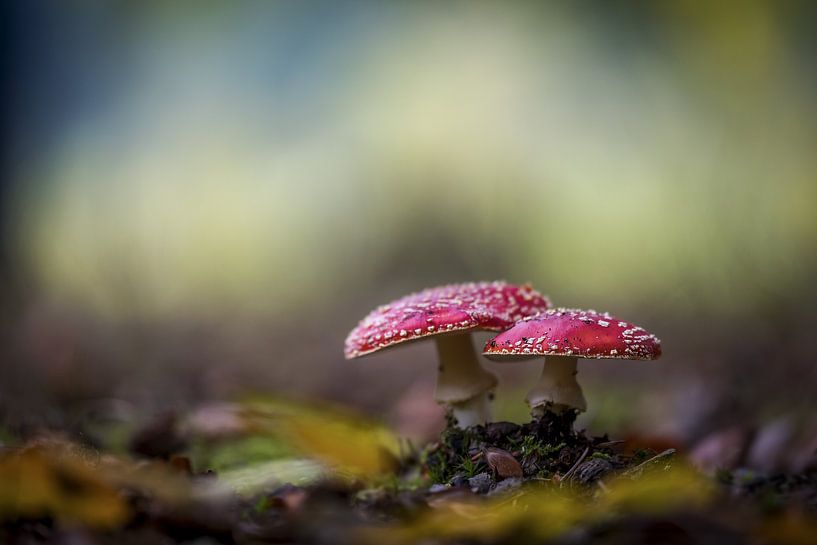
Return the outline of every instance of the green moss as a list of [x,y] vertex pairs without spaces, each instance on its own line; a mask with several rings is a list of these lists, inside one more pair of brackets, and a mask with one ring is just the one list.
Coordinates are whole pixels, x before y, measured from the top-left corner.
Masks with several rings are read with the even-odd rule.
[[592,458],[601,459],[609,461],[613,460],[612,456],[604,452],[600,451],[596,451],[590,456],[591,460]]
[[553,456],[566,446],[566,443],[562,442],[554,445],[548,444],[541,441],[536,436],[528,435],[523,438],[519,447],[521,455],[524,458],[532,456],[537,456],[543,458],[549,458]]

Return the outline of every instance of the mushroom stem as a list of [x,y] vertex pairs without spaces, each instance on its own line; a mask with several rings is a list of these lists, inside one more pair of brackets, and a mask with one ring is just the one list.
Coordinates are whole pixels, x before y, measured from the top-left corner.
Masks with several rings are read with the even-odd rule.
[[586,402],[581,388],[576,379],[577,369],[577,358],[564,356],[546,356],[541,376],[537,384],[527,395],[527,401],[534,417],[540,417],[547,410],[558,413],[568,409],[574,409],[584,413],[586,409]]
[[436,340],[439,361],[437,387],[435,397],[438,402],[449,405],[460,428],[464,428],[488,422],[492,419],[490,408],[490,392],[497,384],[497,378],[479,364],[469,333],[440,335]]
[[459,427],[463,429],[477,425],[484,425],[492,420],[492,412],[490,404],[490,391],[485,391],[465,401],[450,404],[453,416],[456,420]]

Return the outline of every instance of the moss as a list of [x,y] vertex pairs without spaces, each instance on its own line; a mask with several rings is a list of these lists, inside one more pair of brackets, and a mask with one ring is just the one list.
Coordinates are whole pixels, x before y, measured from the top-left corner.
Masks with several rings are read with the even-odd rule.
[[602,459],[608,461],[613,461],[613,457],[609,454],[605,452],[601,451],[596,451],[591,455],[588,457],[591,458]]
[[[434,483],[449,483],[456,476],[470,477],[488,469],[487,464],[478,458],[487,447],[495,447],[509,452],[522,464],[526,477],[537,477],[543,473],[550,474],[556,471],[566,471],[573,456],[573,450],[580,452],[589,440],[581,433],[573,432],[574,413],[551,414],[547,412],[544,417],[522,425],[505,422],[490,423],[484,426],[475,426],[464,430],[450,426],[442,433],[440,443],[427,453],[426,460],[427,473]],[[572,448],[569,456],[562,456],[563,450]]]

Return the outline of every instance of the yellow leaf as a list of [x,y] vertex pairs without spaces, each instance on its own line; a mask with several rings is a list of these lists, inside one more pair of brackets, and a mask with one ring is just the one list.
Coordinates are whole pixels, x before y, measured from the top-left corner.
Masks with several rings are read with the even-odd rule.
[[671,468],[658,467],[646,470],[636,479],[624,476],[607,483],[608,491],[599,502],[598,507],[602,512],[630,512],[646,514],[665,512],[678,507],[698,508],[704,505],[712,499],[716,491],[714,484],[706,477],[690,466],[675,461]]
[[244,412],[250,428],[257,432],[273,434],[290,444],[304,455],[323,463],[341,475],[361,479],[369,479],[384,476],[394,471],[398,465],[400,443],[398,439],[384,426],[343,409],[332,407],[301,404],[276,400],[264,400],[248,403]]
[[474,495],[451,493],[452,500],[433,501],[433,509],[402,525],[362,530],[361,539],[368,543],[411,543],[441,540],[491,542],[522,535],[532,541],[551,539],[581,524],[592,525],[623,513],[653,513],[669,511],[679,507],[699,507],[711,499],[715,489],[704,476],[685,466],[667,470],[646,470],[636,479],[621,477],[612,481],[604,488],[607,492],[595,500],[572,489],[541,485],[530,485],[512,494],[495,498],[487,498]]
[[249,465],[245,467],[229,470],[219,474],[219,481],[224,483],[241,495],[250,495],[288,483],[300,486],[304,486],[313,483],[326,475],[323,467],[310,460],[294,459],[281,459]]
[[361,539],[369,543],[414,543],[429,540],[493,541],[514,535],[524,535],[531,539],[548,540],[570,529],[582,520],[588,512],[584,503],[570,491],[539,488],[529,489],[511,495],[488,499],[476,496],[457,497],[451,501],[435,502],[436,507],[410,522],[396,527],[366,529],[361,532]]
[[77,521],[90,526],[109,527],[121,524],[129,514],[127,508],[115,489],[104,480],[86,460],[64,450],[52,450],[36,447],[3,457],[0,462],[0,519],[10,520],[23,517],[51,516],[61,520]]

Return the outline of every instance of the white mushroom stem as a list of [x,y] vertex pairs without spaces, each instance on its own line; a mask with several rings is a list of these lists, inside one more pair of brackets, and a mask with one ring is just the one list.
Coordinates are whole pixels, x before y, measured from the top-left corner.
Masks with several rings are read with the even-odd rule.
[[450,404],[453,414],[460,428],[466,428],[477,425],[483,425],[492,421],[492,416],[490,392],[486,391],[479,394],[463,402],[455,403]]
[[439,358],[438,377],[435,397],[437,401],[450,407],[460,428],[464,428],[490,422],[492,417],[490,407],[490,393],[497,384],[497,378],[479,364],[469,333],[441,335],[435,339]]
[[568,409],[574,409],[584,413],[587,407],[582,390],[576,379],[577,369],[577,358],[564,356],[546,356],[541,376],[537,384],[527,395],[527,401],[534,417],[540,417],[547,410],[558,413]]

